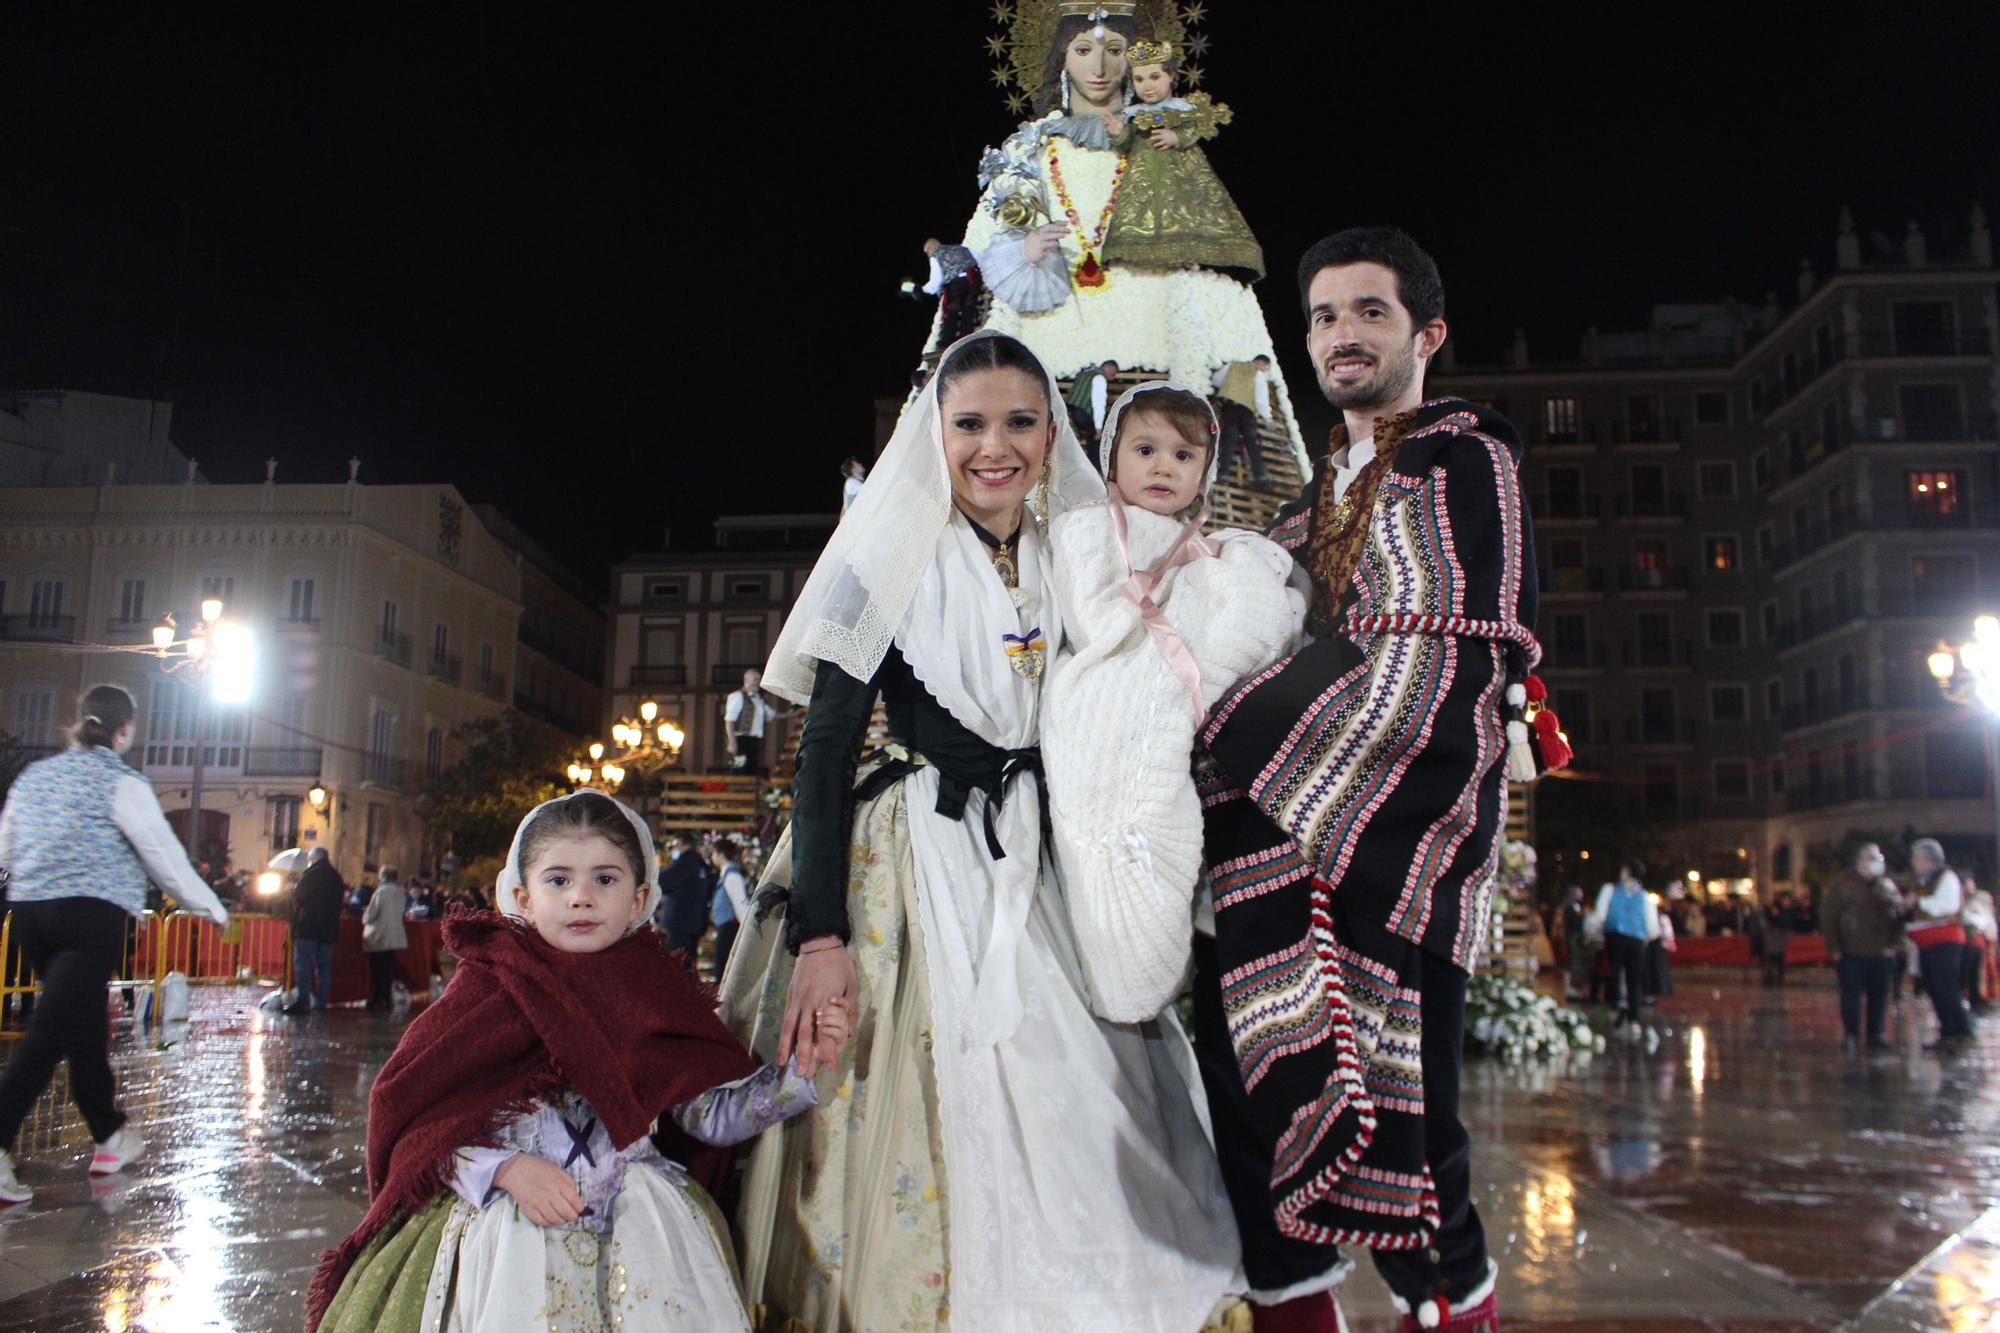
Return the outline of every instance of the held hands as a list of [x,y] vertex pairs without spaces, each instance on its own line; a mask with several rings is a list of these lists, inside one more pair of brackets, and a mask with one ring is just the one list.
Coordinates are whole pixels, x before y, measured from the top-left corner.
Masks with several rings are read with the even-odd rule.
[[520,1153],[509,1158],[496,1170],[493,1179],[495,1185],[511,1196],[529,1220],[542,1227],[556,1226],[575,1221],[584,1211],[583,1200],[574,1180],[563,1169],[552,1162],[529,1153]]
[[1052,223],[1041,225],[1028,232],[1024,240],[1024,256],[1030,264],[1040,264],[1056,247],[1068,230],[1067,223]]
[[846,947],[834,936],[823,936],[802,945],[791,983],[786,1011],[781,1028],[777,1058],[780,1065],[792,1059],[802,1077],[811,1078],[823,1066],[831,1066],[848,1034],[849,1017],[859,989],[856,968]]

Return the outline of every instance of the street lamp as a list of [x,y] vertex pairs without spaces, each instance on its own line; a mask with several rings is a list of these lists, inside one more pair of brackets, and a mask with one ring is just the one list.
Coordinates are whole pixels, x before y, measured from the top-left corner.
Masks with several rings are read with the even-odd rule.
[[1986,723],[1984,734],[1988,774],[1989,797],[1994,802],[1996,855],[2000,855],[2000,618],[1983,614],[1972,621],[1972,638],[1957,646],[1940,641],[1925,662],[1946,699],[1980,712]]
[[609,728],[610,746],[600,741],[591,741],[586,750],[587,758],[571,762],[566,771],[572,784],[579,787],[593,786],[608,792],[616,791],[630,776],[649,777],[676,761],[686,736],[673,722],[661,717],[658,703],[648,698],[639,704],[636,717],[621,718]]
[[224,619],[224,601],[211,595],[200,600],[200,620],[183,638],[171,612],[152,628],[152,653],[160,662],[163,675],[192,674],[194,701],[192,722],[193,750],[190,798],[185,838],[191,861],[200,862],[199,844],[205,762],[204,701],[212,690],[218,703],[240,704],[248,700],[254,687],[256,671],[256,645],[253,633],[239,622]]

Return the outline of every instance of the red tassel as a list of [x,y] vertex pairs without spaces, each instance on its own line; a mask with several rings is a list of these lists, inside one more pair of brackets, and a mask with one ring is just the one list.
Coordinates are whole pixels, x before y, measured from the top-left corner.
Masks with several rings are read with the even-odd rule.
[[1544,708],[1537,713],[1533,722],[1546,771],[1556,771],[1567,767],[1573,758],[1571,747],[1561,738],[1559,720],[1552,710]]
[[1545,684],[1538,675],[1531,674],[1527,678],[1524,685],[1527,702],[1537,704],[1541,703],[1547,699],[1548,692]]

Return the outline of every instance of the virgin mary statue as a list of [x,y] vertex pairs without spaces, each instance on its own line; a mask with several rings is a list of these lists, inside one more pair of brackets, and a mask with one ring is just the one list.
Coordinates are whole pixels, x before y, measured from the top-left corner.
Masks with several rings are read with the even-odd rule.
[[[1259,356],[1273,356],[1274,406],[1301,462],[1303,455],[1264,317],[1248,282],[1261,276],[1261,254],[1232,202],[1217,190],[1218,218],[1203,220],[1205,234],[1241,232],[1229,265],[1212,265],[1195,249],[1176,256],[1170,238],[1148,237],[1145,261],[1120,255],[1120,234],[1133,234],[1137,222],[1121,209],[1128,154],[1116,145],[1105,116],[1123,114],[1130,102],[1127,52],[1141,37],[1185,51],[1187,19],[1200,13],[1157,0],[1023,0],[1005,11],[1011,30],[990,47],[1012,64],[993,71],[1017,87],[1009,106],[1035,111],[998,149],[988,148],[980,164],[981,200],[964,233],[993,299],[985,326],[1016,336],[1058,371],[1113,360],[1124,369],[1158,371],[1181,383],[1208,385]],[[1179,70],[1183,84],[1199,78],[1199,70]]]

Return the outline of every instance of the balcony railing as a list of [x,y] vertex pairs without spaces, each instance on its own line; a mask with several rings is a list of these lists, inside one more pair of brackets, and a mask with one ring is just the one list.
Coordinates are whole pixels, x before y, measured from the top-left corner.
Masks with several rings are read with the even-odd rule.
[[320,631],[321,621],[316,617],[278,617],[273,623],[274,631],[281,634],[316,634]]
[[411,665],[411,636],[386,628],[380,628],[378,632],[375,649],[376,655],[406,667]]
[[1693,745],[1697,735],[1697,723],[1692,719],[1662,718],[1626,719],[1625,738],[1628,744],[1665,745]]
[[363,782],[367,785],[402,792],[417,791],[418,766],[410,761],[391,757],[371,754],[363,757]]
[[1871,692],[1861,685],[1831,695],[1810,700],[1785,708],[1781,715],[1781,725],[1784,731],[1794,731],[1805,727],[1836,720],[1871,709]]
[[1560,594],[1582,594],[1603,592],[1605,585],[1605,571],[1600,565],[1545,568],[1540,571],[1539,589],[1543,595]]
[[1606,645],[1601,642],[1555,640],[1546,645],[1546,652],[1541,669],[1547,671],[1584,670],[1602,670],[1607,666],[1608,654]]
[[594,683],[602,678],[602,664],[591,659],[572,644],[545,634],[523,621],[517,630],[520,641],[533,650],[578,675]]
[[1664,519],[1685,517],[1687,510],[1687,498],[1685,493],[1675,492],[1655,495],[1639,495],[1627,494],[1617,497],[1616,514],[1619,519]]
[[740,687],[745,672],[751,670],[761,670],[763,665],[761,662],[738,664],[724,664],[713,666],[711,674],[711,684],[715,686],[725,686]]
[[1530,498],[1531,517],[1542,521],[1561,520],[1594,521],[1600,514],[1600,497],[1593,495],[1564,494],[1560,495],[1537,495]]
[[2000,437],[2000,425],[1992,414],[1976,414],[1965,417],[1945,417],[1936,419],[1887,416],[1865,418],[1858,426],[1840,418],[1778,456],[1776,483],[1781,486],[1801,476],[1829,458],[1856,445],[1930,444],[1974,442],[1991,442]]
[[628,681],[631,688],[661,687],[684,687],[687,682],[688,671],[684,664],[635,664],[629,669]]
[[243,770],[245,777],[301,777],[318,778],[322,771],[323,751],[318,748],[249,747],[245,752]]
[[31,613],[0,616],[0,640],[78,643],[76,632],[77,618],[73,616]]
[[1621,419],[1613,424],[1613,443],[1651,443],[1678,442],[1683,438],[1678,418],[1642,419]]
[[1594,422],[1581,422],[1574,429],[1567,431],[1550,431],[1545,424],[1536,423],[1531,433],[1533,443],[1537,445],[1595,445],[1597,441],[1597,430]]
[[158,622],[143,619],[130,620],[119,617],[113,617],[106,622],[105,629],[106,636],[114,638],[143,637],[149,636],[152,625]]
[[486,697],[504,702],[507,697],[507,678],[504,674],[496,672],[481,672],[477,686],[479,693]]
[[1630,592],[1685,591],[1690,585],[1689,569],[1684,563],[1668,566],[1624,566],[1618,570],[1618,588]]
[[1626,667],[1645,669],[1673,669],[1690,667],[1692,663],[1691,645],[1687,641],[1657,640],[1626,641],[1623,647],[1623,660]]
[[1983,330],[1961,330],[1921,336],[1900,336],[1884,332],[1865,332],[1859,335],[1858,356],[1876,358],[1981,357],[1989,354],[1990,344],[1988,334]]
[[1851,506],[1843,506],[1795,527],[1793,540],[1777,544],[1774,566],[1781,570],[1852,534],[1860,532],[1945,532],[2000,529],[2000,508],[1960,503],[1949,512],[1941,513],[1891,503],[1865,514]]
[[462,659],[457,655],[433,653],[427,665],[427,674],[431,677],[452,685],[458,685],[462,678]]

